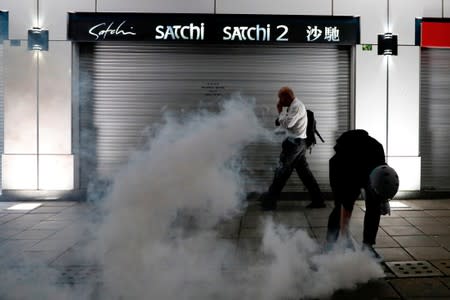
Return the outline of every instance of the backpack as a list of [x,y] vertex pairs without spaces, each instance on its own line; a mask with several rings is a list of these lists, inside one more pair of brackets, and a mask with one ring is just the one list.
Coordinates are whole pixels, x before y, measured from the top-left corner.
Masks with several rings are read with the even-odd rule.
[[316,121],[314,116],[314,112],[308,109],[307,110],[307,126],[306,133],[307,137],[306,138],[306,145],[310,152],[311,154],[312,148],[317,142],[316,139],[316,134],[322,142],[323,143],[325,142],[318,131],[316,127]]

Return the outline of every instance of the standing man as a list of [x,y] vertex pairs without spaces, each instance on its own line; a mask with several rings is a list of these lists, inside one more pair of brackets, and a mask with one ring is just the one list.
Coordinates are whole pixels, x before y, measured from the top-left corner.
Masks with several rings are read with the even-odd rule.
[[318,184],[310,169],[305,156],[306,150],[306,143],[305,143],[307,123],[307,114],[305,106],[294,94],[291,88],[287,87],[282,87],[278,93],[278,99],[277,108],[279,115],[275,122],[277,126],[284,128],[287,132],[287,136],[282,143],[282,149],[279,160],[279,165],[276,169],[272,184],[269,188],[267,193],[264,193],[260,199],[262,210],[275,210],[278,199],[282,190],[290,176],[294,168],[311,195],[312,201],[307,207],[310,208],[321,208],[326,206]]
[[330,184],[334,195],[335,206],[329,217],[328,224],[327,241],[329,245],[335,242],[340,234],[344,238],[350,239],[348,228],[354,204],[363,188],[366,212],[364,218],[363,241],[363,248],[367,248],[378,257],[372,248],[375,243],[381,215],[390,213],[389,199],[393,198],[398,191],[399,179],[395,170],[388,166],[385,161],[385,153],[382,145],[364,130],[351,130],[344,133],[338,138],[334,149],[336,153],[329,161],[330,174]]

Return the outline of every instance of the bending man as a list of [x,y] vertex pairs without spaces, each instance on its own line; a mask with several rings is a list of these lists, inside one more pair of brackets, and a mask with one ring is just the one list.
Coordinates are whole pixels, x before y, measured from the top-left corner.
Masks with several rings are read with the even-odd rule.
[[329,217],[328,223],[327,242],[334,243],[340,234],[345,238],[349,238],[349,232],[348,228],[354,204],[363,189],[366,210],[364,218],[363,241],[363,247],[373,251],[381,216],[390,213],[389,200],[398,192],[399,180],[395,171],[386,164],[383,146],[363,130],[351,130],[344,133],[338,138],[334,149],[336,153],[329,161],[330,174],[330,184],[334,195],[335,206]]

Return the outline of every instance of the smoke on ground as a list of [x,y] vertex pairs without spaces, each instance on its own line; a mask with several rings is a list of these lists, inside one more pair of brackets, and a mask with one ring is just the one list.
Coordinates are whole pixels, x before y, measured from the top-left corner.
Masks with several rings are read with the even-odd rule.
[[82,261],[99,265],[100,276],[82,284],[62,284],[60,269],[40,263],[36,264],[20,257],[1,266],[0,287],[0,298],[11,299],[194,299],[266,299],[318,297],[326,296],[341,288],[353,288],[356,284],[384,276],[381,267],[365,253],[337,248],[329,253],[322,253],[321,248],[305,231],[286,228],[267,218],[260,248],[261,257],[241,255],[235,239],[228,239],[217,232],[218,225],[236,220],[246,208],[244,189],[246,180],[241,171],[245,162],[241,157],[242,150],[250,143],[270,138],[271,134],[260,123],[254,111],[254,101],[238,98],[225,101],[217,112],[200,112],[183,119],[168,117],[162,127],[151,137],[145,150],[137,151],[116,175],[112,185],[102,200],[97,202],[100,219],[86,217],[70,226],[79,226],[81,231],[90,233]]
[[239,214],[245,208],[243,184],[245,180],[240,171],[239,155],[245,146],[270,135],[261,125],[254,112],[253,103],[244,99],[225,101],[219,112],[213,113],[202,112],[183,120],[168,118],[158,134],[151,139],[147,150],[134,154],[130,161],[116,176],[111,191],[104,202],[106,215],[99,232],[96,248],[101,250],[105,299],[119,298],[184,299],[254,299],[276,299],[280,297],[314,297],[328,295],[339,288],[352,288],[358,283],[383,276],[382,269],[363,252],[336,251],[321,255],[319,245],[302,230],[291,231],[268,220],[261,249],[268,259],[257,262],[244,259],[237,254],[235,241],[219,238],[215,229],[217,224]]

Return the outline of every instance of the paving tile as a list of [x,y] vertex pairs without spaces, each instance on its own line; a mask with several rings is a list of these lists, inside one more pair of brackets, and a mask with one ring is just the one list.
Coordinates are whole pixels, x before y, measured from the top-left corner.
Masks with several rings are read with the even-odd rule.
[[276,212],[273,219],[276,224],[280,224],[286,226],[286,227],[295,228],[304,227],[308,226],[308,222],[304,214],[303,213],[291,212]]
[[375,245],[375,248],[378,253],[383,257],[384,261],[388,262],[389,261],[404,261],[413,260],[412,256],[411,256],[402,248],[380,248]]
[[42,206],[33,210],[31,213],[35,214],[44,213],[46,214],[51,213],[58,213],[63,211],[67,207],[55,206]]
[[68,207],[75,206],[80,202],[74,201],[62,201],[56,200],[58,201],[47,201],[42,203],[42,206],[47,207],[51,206],[64,207]]
[[71,221],[86,220],[86,216],[85,214],[70,212],[59,212],[61,213],[56,213],[54,214],[46,220],[53,221]]
[[435,217],[405,217],[405,220],[409,223],[413,225],[436,225],[440,224],[442,225],[440,221]]
[[450,259],[450,252],[445,249],[442,247],[406,247],[405,250],[416,259],[419,260],[433,260],[446,259]]
[[441,209],[442,210],[426,210],[425,212],[430,215],[432,216],[439,217],[450,216],[450,209],[445,210]]
[[397,216],[406,217],[427,217],[431,216],[424,211],[422,210],[404,210],[402,211],[397,211],[395,212]]
[[326,218],[320,218],[312,217],[308,217],[307,220],[307,224],[312,227],[326,227],[328,223],[328,217]]
[[6,239],[11,237],[23,231],[23,229],[5,228],[1,226],[0,227],[0,239]]
[[414,235],[412,236],[395,236],[394,239],[403,247],[409,247],[422,246],[426,247],[433,246],[439,246],[439,243],[434,239],[428,236],[423,235],[423,236]]
[[445,200],[437,199],[433,199],[431,200],[418,200],[410,201],[410,203],[416,207],[423,209],[429,210],[446,209],[450,209],[450,201],[446,199]]
[[328,218],[332,210],[331,208],[322,208],[320,209],[306,209],[304,212],[308,220],[320,218],[318,219],[324,219]]
[[56,231],[56,233],[50,238],[55,239],[66,239],[79,240],[83,238],[86,238],[90,233],[90,231],[85,228],[78,226],[68,226],[61,230]]
[[445,277],[447,278],[441,278],[441,280],[450,290],[450,277]]
[[3,225],[24,215],[23,213],[21,214],[10,214],[8,213],[0,218],[0,225]]
[[380,221],[380,225],[385,226],[406,226],[410,225],[404,218],[400,217],[393,217],[387,216],[389,217],[382,217]]
[[40,241],[27,250],[32,251],[57,251],[61,253],[65,251],[77,243],[75,242],[78,242],[70,239],[63,240],[61,239],[46,239],[41,241]]
[[325,237],[327,233],[327,227],[312,227],[310,233],[312,234],[310,235],[318,238]]
[[0,245],[0,253],[2,253],[2,258],[0,259],[10,259],[9,255],[14,254],[18,254],[21,252],[28,250],[40,241],[34,240],[8,240],[6,241]]
[[42,240],[51,236],[55,234],[57,232],[54,230],[25,230],[18,234],[14,235],[11,239],[22,240],[29,240],[27,239],[36,240]]
[[431,237],[436,240],[440,245],[450,251],[450,235],[436,235]]
[[98,263],[98,261],[94,254],[85,249],[80,249],[73,247],[62,253],[58,251],[59,255],[57,255],[51,263],[52,266],[72,266],[76,265],[80,266],[87,265],[94,265]]
[[448,260],[430,260],[430,263],[434,265],[437,268],[444,274],[447,276],[450,276],[450,260],[446,259]]
[[37,230],[42,229],[49,230],[47,229],[56,230],[60,230],[67,226],[71,225],[70,224],[69,222],[61,221],[42,221],[30,228],[33,229],[37,229]]
[[299,201],[278,201],[277,204],[277,212],[287,212],[297,210],[295,211],[300,211],[304,209],[304,205],[306,205],[307,204]]
[[385,232],[392,236],[405,235],[423,235],[423,232],[412,226],[381,226]]
[[30,228],[41,222],[43,220],[47,219],[47,218],[52,215],[46,214],[38,214],[34,215],[30,214],[26,214],[7,222],[9,223],[2,224],[2,226],[6,228],[10,228],[25,229]]
[[445,235],[450,233],[450,225],[442,224],[439,224],[435,225],[416,225],[417,229],[418,229],[424,233],[430,235]]
[[237,220],[231,220],[233,221],[229,221],[223,222],[217,225],[216,228],[217,233],[220,238],[237,238],[239,234],[240,220],[236,221]]
[[263,229],[261,228],[241,228],[239,235],[239,238],[262,238],[264,233]]
[[444,224],[450,225],[450,217],[437,217],[436,219],[440,222]]
[[24,251],[23,254],[23,259],[26,264],[36,265],[48,265],[60,255],[60,252],[56,251]]
[[7,208],[17,204],[19,204],[19,202],[10,202],[6,201],[4,202],[0,202],[0,210],[7,209]]
[[254,251],[259,251],[262,247],[262,239],[254,238],[239,238],[241,239],[237,240],[237,247],[240,249],[244,249]]
[[241,227],[244,228],[254,228],[263,226],[268,218],[267,217],[266,215],[256,214],[254,215],[247,215],[242,218]]
[[376,247],[379,248],[393,248],[400,247],[399,243],[391,237],[387,236],[378,236],[376,239]]
[[400,299],[400,297],[390,284],[384,280],[376,280],[368,282],[367,284],[358,286],[356,289],[350,290],[340,290],[334,293],[334,295],[329,299],[334,300],[360,300],[362,299],[367,300],[390,299]]
[[450,297],[450,290],[438,278],[409,278],[407,279],[392,279],[390,282],[399,294],[406,299],[410,299],[412,297],[427,297],[426,300],[429,297]]

